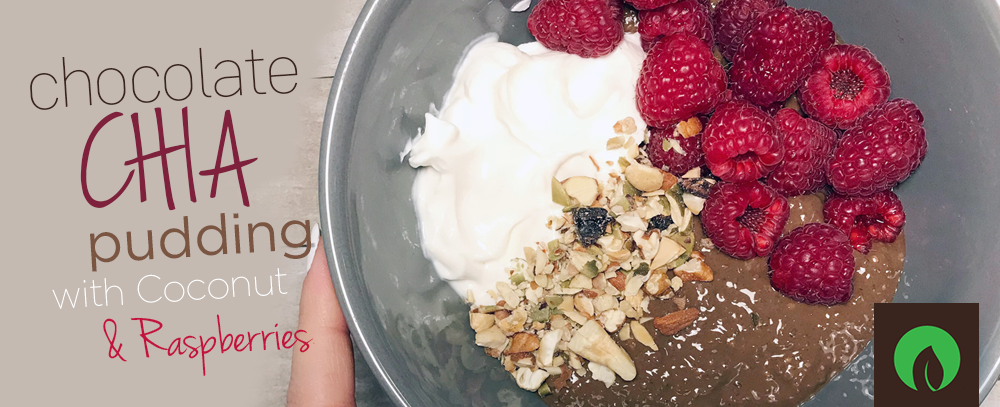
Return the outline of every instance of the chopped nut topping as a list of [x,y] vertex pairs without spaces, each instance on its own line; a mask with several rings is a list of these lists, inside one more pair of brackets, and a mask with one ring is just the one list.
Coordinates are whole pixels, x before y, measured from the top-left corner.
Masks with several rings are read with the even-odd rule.
[[645,284],[645,291],[652,296],[659,296],[665,293],[671,288],[669,278],[664,271],[654,271]]
[[615,124],[613,128],[616,134],[633,134],[637,129],[635,121],[632,117],[627,117],[619,121]]
[[682,280],[686,282],[691,281],[712,281],[714,277],[711,268],[700,259],[692,257],[689,261],[674,269],[674,274]]
[[536,335],[524,332],[519,332],[512,337],[510,344],[504,353],[508,355],[529,352],[531,352],[538,349],[540,345],[540,340]]
[[674,335],[692,324],[698,317],[700,313],[699,308],[689,308],[672,313],[653,319],[654,327],[664,335]]
[[700,120],[696,117],[692,117],[687,120],[680,122],[676,125],[675,130],[678,134],[684,138],[694,137],[702,131],[702,124]]
[[[618,158],[620,172],[612,170],[605,181],[582,176],[552,181],[552,201],[563,207],[563,214],[549,217],[544,225],[558,235],[552,240],[523,248],[523,257],[511,259],[506,279],[487,292],[496,305],[470,305],[469,325],[476,333],[476,341],[491,357],[498,358],[520,387],[546,395],[569,384],[574,374],[580,377],[590,375],[610,386],[617,380],[616,375],[629,382],[637,376],[634,362],[615,340],[635,340],[654,351],[659,349],[644,324],[650,321],[663,334],[677,333],[698,319],[698,309],[684,309],[687,301],[674,295],[688,281],[712,281],[712,272],[704,262],[704,254],[695,251],[692,223],[715,180],[701,177],[700,169],[691,170],[681,178],[652,166],[640,143],[648,141],[648,129],[642,139],[629,135],[637,132],[635,119],[627,118],[615,124],[616,135],[607,141],[608,150],[625,149],[624,157]],[[682,310],[655,319],[649,315],[650,300],[671,300]],[[695,118],[678,125],[678,131],[698,133],[701,123]],[[596,168],[601,171],[595,157],[589,157]],[[469,304],[475,304],[474,296],[467,294]]]
[[630,324],[632,334],[636,339],[638,341],[644,345],[657,352],[658,347],[652,337],[643,325],[637,321],[632,321]]
[[645,192],[655,191],[661,188],[664,177],[661,170],[646,165],[638,164],[628,166],[625,170],[625,178],[636,188]]

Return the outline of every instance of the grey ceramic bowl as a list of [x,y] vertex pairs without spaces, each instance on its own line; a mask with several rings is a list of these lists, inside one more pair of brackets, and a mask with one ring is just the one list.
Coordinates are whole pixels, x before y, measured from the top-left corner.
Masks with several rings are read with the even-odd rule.
[[[322,226],[330,267],[355,342],[391,399],[400,406],[543,405],[534,395],[518,390],[503,370],[474,345],[463,302],[437,275],[422,254],[411,195],[415,171],[401,161],[400,152],[424,124],[423,116],[432,103],[440,104],[465,46],[485,32],[499,32],[501,40],[516,43],[532,40],[525,26],[527,13],[509,13],[501,1],[471,0],[370,0],[362,12],[345,49],[332,88],[323,131],[320,177]],[[897,190],[906,207],[908,254],[903,281],[894,300],[905,302],[980,302],[979,394],[982,401],[997,378],[1000,353],[1000,273],[996,272],[1000,259],[1000,138],[1000,9],[994,0],[941,1],[937,0],[788,0],[792,5],[825,12],[845,41],[870,47],[892,75],[894,96],[912,99],[923,109],[930,148],[922,167]],[[806,406],[872,405],[874,388],[871,345],[858,359]]]

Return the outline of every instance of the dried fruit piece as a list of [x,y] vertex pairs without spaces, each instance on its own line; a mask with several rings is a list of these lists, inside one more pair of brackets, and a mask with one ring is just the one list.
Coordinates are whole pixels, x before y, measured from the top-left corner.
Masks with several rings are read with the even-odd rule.
[[630,356],[612,339],[599,322],[591,320],[584,324],[571,339],[568,346],[571,351],[591,361],[599,363],[610,368],[626,381],[632,381],[636,375],[635,365]]
[[647,230],[655,230],[666,231],[668,227],[674,223],[671,217],[663,215],[656,215],[650,219],[647,226]]
[[691,325],[697,320],[700,313],[699,308],[689,308],[672,313],[653,319],[654,327],[664,335],[674,335]]
[[684,193],[693,195],[702,198],[707,198],[711,192],[711,188],[715,185],[715,180],[708,178],[681,178],[678,182],[680,188]]
[[598,239],[605,234],[607,226],[612,220],[608,215],[608,211],[603,208],[595,208],[588,207],[584,208],[577,208],[572,211],[574,221],[580,241],[583,245],[588,246],[595,244]]

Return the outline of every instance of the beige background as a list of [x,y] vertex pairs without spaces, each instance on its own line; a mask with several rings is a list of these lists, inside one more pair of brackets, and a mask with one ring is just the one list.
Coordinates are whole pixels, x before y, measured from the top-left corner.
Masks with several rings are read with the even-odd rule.
[[[219,212],[240,214],[241,223],[266,221],[279,226],[289,220],[319,220],[316,191],[319,138],[327,96],[344,42],[364,2],[360,0],[273,2],[177,2],[170,3],[106,2],[49,6],[20,3],[0,16],[0,37],[5,53],[0,85],[4,146],[0,150],[4,211],[0,241],[6,279],[0,301],[4,329],[0,341],[5,350],[1,387],[5,405],[186,405],[283,405],[290,366],[290,350],[208,355],[208,376],[202,376],[200,361],[157,354],[144,359],[133,317],[155,318],[165,323],[163,338],[185,335],[213,335],[217,313],[227,331],[294,329],[305,261],[284,259],[279,238],[276,252],[206,257],[195,251],[189,259],[158,258],[140,263],[127,259],[124,249],[118,260],[90,273],[88,234],[112,231],[124,241],[125,231],[158,233],[180,225],[181,216],[189,216],[192,230],[218,222]],[[170,159],[176,211],[166,210],[158,162],[147,165],[148,201],[139,204],[137,179],[119,201],[104,209],[93,209],[84,202],[79,185],[80,154],[91,127],[108,112],[139,113],[147,153],[156,146],[152,107],[163,107],[168,144],[177,144],[178,111],[185,105],[190,110],[195,171],[208,169],[214,162],[223,110],[232,109],[242,159],[260,157],[246,172],[252,207],[243,208],[231,175],[221,178],[218,198],[209,199],[209,177],[196,176],[198,203],[188,202],[183,160]],[[299,66],[298,87],[291,95],[254,95],[249,81],[243,84],[244,96],[205,99],[196,91],[185,103],[162,100],[145,106],[129,96],[118,106],[86,105],[71,93],[71,106],[40,112],[28,102],[27,83],[38,72],[61,73],[61,57],[65,56],[70,69],[85,69],[93,78],[104,68],[115,67],[127,73],[144,64],[161,70],[174,63],[197,64],[197,48],[203,48],[207,67],[222,59],[235,59],[245,69],[250,47],[258,57],[290,56]],[[141,276],[155,273],[167,282],[242,276],[265,278],[281,268],[283,295],[145,304],[133,293]],[[58,310],[50,290],[83,287],[83,280],[105,279],[125,291],[125,306],[93,307]],[[93,180],[112,180],[123,175],[120,162],[134,155],[129,132],[119,132],[94,145],[108,164],[93,164]],[[359,404],[380,405],[387,402],[363,363],[357,368]],[[109,359],[101,321],[114,317],[127,363]],[[984,405],[1000,407],[1000,394],[994,392]],[[102,197],[116,185],[107,181],[95,193]]]
[[[318,143],[327,93],[333,76],[339,55],[363,2],[358,0],[280,2],[234,1],[150,3],[118,1],[80,2],[52,5],[24,2],[6,7],[0,22],[4,66],[0,73],[0,117],[4,126],[4,146],[0,150],[4,232],[0,238],[6,279],[0,299],[3,327],[0,343],[5,350],[0,391],[4,405],[284,405],[291,350],[274,350],[219,354],[218,349],[207,356],[207,375],[202,377],[200,360],[157,353],[145,359],[133,317],[155,318],[166,324],[154,337],[162,346],[175,336],[216,334],[215,315],[219,314],[224,331],[294,330],[305,261],[285,259],[279,236],[273,253],[263,250],[267,240],[259,240],[257,253],[247,253],[245,230],[242,255],[233,253],[232,213],[239,213],[241,223],[267,221],[278,228],[288,220],[318,221],[317,188]],[[195,175],[198,203],[189,202],[183,153],[171,154],[169,162],[176,210],[166,209],[159,161],[149,161],[146,170],[148,202],[139,203],[137,177],[120,199],[104,209],[91,208],[83,199],[79,182],[81,152],[92,127],[107,114],[117,111],[127,115],[112,122],[94,144],[89,177],[95,196],[106,197],[116,190],[129,170],[120,164],[135,155],[128,115],[139,112],[145,153],[155,151],[157,143],[153,107],[162,107],[168,146],[181,143],[180,108],[189,108],[193,165],[196,172],[213,167],[224,110],[231,109],[241,158],[260,158],[244,169],[251,205],[243,207],[233,173],[221,176],[218,197],[208,198],[212,178]],[[61,57],[66,57],[68,69],[85,69],[93,82],[101,69],[114,67],[129,75],[138,66],[151,65],[161,73],[173,63],[183,63],[194,71],[196,88],[189,100],[174,102],[162,95],[155,103],[141,104],[129,93],[121,104],[107,107],[94,94],[94,105],[88,105],[81,75],[70,79],[70,105],[43,111],[31,106],[27,87],[33,75],[47,71],[61,80]],[[143,275],[156,274],[165,282],[256,276],[263,281],[280,269],[282,294],[193,301],[143,303],[135,293],[136,284]],[[194,246],[191,258],[169,259],[157,250],[153,260],[136,262],[128,258],[124,248],[126,230],[143,239],[147,229],[157,238],[167,228],[180,227],[182,216],[188,216],[193,236],[203,225],[218,224],[220,212],[227,215],[230,254],[207,258]],[[198,47],[203,49],[207,77],[216,62],[229,58],[241,64],[243,96],[203,98],[197,86]],[[123,290],[125,304],[58,310],[51,290],[76,289],[104,279]],[[287,96],[273,93],[267,85],[266,64],[278,56],[290,57],[298,65],[297,89]],[[124,245],[118,259],[90,272],[89,233],[114,232]],[[109,359],[102,321],[113,317],[118,323],[117,339],[128,362]],[[265,62],[257,63],[258,88],[269,94],[254,95],[246,61],[251,48]],[[228,146],[222,163],[230,164]],[[62,93],[57,87],[46,96]]]

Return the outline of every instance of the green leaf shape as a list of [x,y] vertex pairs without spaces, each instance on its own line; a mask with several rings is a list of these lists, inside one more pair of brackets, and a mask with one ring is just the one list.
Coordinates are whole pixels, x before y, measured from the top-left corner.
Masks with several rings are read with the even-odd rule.
[[[923,379],[928,382],[928,387],[933,391],[938,391],[946,387],[956,376],[960,366],[960,352],[957,343],[951,335],[942,329],[934,326],[924,325],[912,329],[902,336],[897,344],[894,353],[894,366],[897,374],[903,383],[912,389],[917,390],[913,373],[913,368],[919,354],[929,346],[942,366],[943,370],[943,377],[940,387],[936,388],[930,386],[928,378]],[[926,377],[926,366],[924,370]]]

